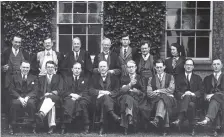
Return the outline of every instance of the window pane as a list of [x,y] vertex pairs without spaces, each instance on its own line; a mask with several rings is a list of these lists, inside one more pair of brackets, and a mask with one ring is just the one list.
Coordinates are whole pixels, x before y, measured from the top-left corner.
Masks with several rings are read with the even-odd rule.
[[72,14],[59,14],[59,23],[72,23]]
[[170,45],[173,43],[180,43],[180,37],[172,37],[168,36],[167,39],[167,57],[170,57],[171,55],[170,49]]
[[88,8],[88,13],[100,13],[101,11],[101,6],[102,6],[101,2],[95,2],[97,3],[93,2],[95,3],[89,3]]
[[73,13],[86,13],[87,11],[87,3],[74,3],[73,7],[74,5],[73,9]]
[[182,39],[182,44],[180,45],[184,46],[185,53],[187,57],[194,57],[195,51],[195,39],[196,38],[192,37],[183,36]]
[[101,18],[100,14],[88,14],[88,23],[101,23]]
[[101,25],[88,25],[88,34],[101,34]]
[[195,36],[195,31],[183,31],[182,34],[182,36]]
[[82,24],[82,25],[77,24],[79,25],[73,25],[73,34],[86,34],[86,25]]
[[73,21],[74,19],[73,23],[86,23],[86,14],[74,14],[73,17]]
[[59,51],[64,54],[66,54],[70,51],[72,50],[72,35],[59,35]]
[[100,52],[101,38],[101,36],[99,35],[89,35],[88,38],[88,46],[89,44],[88,50],[91,55],[93,55],[94,53],[94,55]]
[[167,1],[167,8],[181,8],[181,1]]
[[200,29],[209,29],[210,27],[210,10],[208,9],[198,9],[197,12],[197,28]]
[[167,29],[180,29],[180,16],[181,10],[179,9],[168,9],[167,12]]
[[182,15],[183,13],[182,20],[182,28],[185,29],[195,29],[195,10],[193,9],[186,9],[182,10]]
[[81,49],[87,50],[86,49],[86,35],[73,35],[73,38],[78,37],[81,39]]
[[167,36],[180,36],[180,32],[178,31],[167,31]]
[[182,1],[182,7],[185,8],[195,8],[196,4],[196,2],[194,1]]
[[209,33],[211,32],[202,31],[198,31],[197,33],[196,31],[196,36],[209,36]]
[[72,13],[72,3],[68,3],[60,2],[59,5],[59,13]]
[[209,8],[210,6],[210,2],[208,1],[197,1],[197,7],[201,8],[199,7],[205,7]]
[[196,57],[207,58],[209,57],[209,37],[204,38],[206,37],[196,37]]
[[59,25],[59,34],[72,34],[72,25]]

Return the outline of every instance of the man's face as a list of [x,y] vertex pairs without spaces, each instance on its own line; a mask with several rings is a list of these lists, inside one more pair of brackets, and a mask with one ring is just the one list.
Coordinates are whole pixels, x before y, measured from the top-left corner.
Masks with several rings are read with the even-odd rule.
[[163,63],[156,63],[155,69],[156,69],[157,74],[162,74],[164,72],[165,66]]
[[122,45],[122,46],[127,47],[130,43],[129,36],[125,37],[122,37],[121,41]]
[[105,74],[108,70],[108,67],[106,62],[100,62],[99,65],[99,71],[101,74]]
[[53,64],[47,63],[46,66],[47,74],[51,75],[54,74],[55,70],[55,65]]
[[79,51],[81,47],[81,43],[79,39],[73,39],[73,51],[79,52],[77,51]]
[[81,70],[81,65],[80,64],[76,64],[75,65],[74,64],[72,69],[73,75],[78,76],[81,74],[82,68]]
[[184,69],[185,67],[185,72],[190,73],[192,72],[194,68],[193,61],[192,60],[188,60],[185,62]]
[[44,46],[46,50],[48,50],[52,49],[53,45],[53,43],[52,43],[51,39],[48,39],[44,40]]
[[14,37],[13,42],[12,40],[12,45],[16,50],[20,48],[21,44],[21,38],[17,37]]
[[25,62],[23,62],[20,67],[21,73],[24,75],[28,75],[30,68],[30,64]]
[[149,53],[150,49],[148,44],[145,44],[141,46],[141,51],[143,55],[147,55]]
[[215,73],[216,71],[216,73],[220,72],[223,66],[222,62],[218,59],[217,60],[213,60],[212,67]]
[[108,40],[106,40],[102,42],[103,51],[105,52],[109,52],[111,45],[110,41]]
[[127,63],[127,70],[129,74],[134,74],[135,73],[137,68],[135,64],[133,63],[129,63],[131,62]]
[[174,57],[178,56],[178,52],[176,47],[172,46],[171,47],[171,52],[172,56],[176,56]]

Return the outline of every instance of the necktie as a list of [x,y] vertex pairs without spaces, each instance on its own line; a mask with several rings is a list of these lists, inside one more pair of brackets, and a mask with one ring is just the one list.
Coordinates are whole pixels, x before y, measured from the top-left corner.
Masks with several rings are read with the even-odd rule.
[[75,55],[76,55],[75,58],[77,62],[78,59],[78,53],[77,51]]
[[190,89],[190,81],[189,77],[190,77],[188,73],[187,75],[187,81],[189,91]]
[[176,66],[176,64],[177,60],[176,57],[173,57],[172,64],[173,68],[177,67]]
[[124,52],[124,58],[126,58],[127,54],[127,49],[125,47]]
[[48,56],[50,56],[50,52],[48,50],[47,55]]
[[15,49],[15,55],[16,57],[18,53],[18,49]]
[[23,75],[22,78],[22,89],[24,93],[26,89],[27,91],[27,84],[25,75]]
[[162,74],[159,74],[159,79],[161,83],[162,80]]
[[75,76],[75,89],[77,92],[78,86],[78,76]]
[[51,82],[51,80],[52,76],[50,75],[48,75],[48,84],[52,83]]

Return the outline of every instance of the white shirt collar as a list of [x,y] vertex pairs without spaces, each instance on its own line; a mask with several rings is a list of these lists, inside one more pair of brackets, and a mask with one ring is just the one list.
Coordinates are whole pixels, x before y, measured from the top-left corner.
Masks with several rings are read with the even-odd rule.
[[[160,73],[161,77],[162,79],[164,75],[164,71],[161,75]],[[159,74],[156,75],[159,77]]]
[[131,78],[135,78],[136,77],[136,73],[135,73],[131,75],[129,74],[130,79]]
[[[15,55],[16,50],[13,46],[12,48],[12,51],[14,54]],[[19,48],[18,51],[19,53]]]
[[79,79],[80,75],[76,76],[77,75],[73,75],[74,80],[77,76],[77,79]]
[[127,52],[127,49],[128,51],[129,46],[126,47],[122,46],[124,52],[125,48]]
[[[221,71],[217,73],[217,77],[219,78],[219,76],[220,76],[222,72]],[[215,73],[212,74],[215,76]]]
[[145,56],[142,54],[143,59],[146,60],[149,58],[150,54],[149,53]]
[[107,76],[107,73],[103,75],[101,74],[100,73],[101,77],[106,76]]
[[49,51],[50,55],[52,55],[53,50],[52,49],[48,50],[45,49],[45,54],[46,56]]
[[80,51],[81,50],[77,51],[73,51],[75,56],[76,53],[78,53],[79,56]]
[[187,79],[187,75],[189,75],[189,79],[187,80],[190,80],[192,75],[192,71],[191,73],[186,73],[185,71],[185,75]]
[[21,72],[22,79],[23,77],[23,75],[25,75],[25,79],[27,79],[27,75],[25,74],[22,74]]

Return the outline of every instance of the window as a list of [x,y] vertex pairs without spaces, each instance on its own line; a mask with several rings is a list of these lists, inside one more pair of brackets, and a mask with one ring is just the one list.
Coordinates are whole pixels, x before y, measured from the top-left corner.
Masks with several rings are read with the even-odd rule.
[[187,57],[191,57],[195,60],[210,60],[212,55],[212,20],[212,4],[214,3],[207,1],[167,1],[166,4],[167,13],[166,16],[166,38],[165,36],[166,44],[166,57],[170,56],[169,48],[172,43],[178,43],[183,46],[184,46],[185,53]]
[[80,48],[87,50],[91,55],[94,54],[98,53],[100,50],[102,31],[103,31],[102,26],[102,16],[103,2],[83,1],[69,1],[67,2],[59,1],[57,5],[57,32],[58,36],[57,40],[57,49],[61,52],[65,54],[72,50],[72,40],[74,37],[78,37],[81,39],[81,43],[82,47]]

